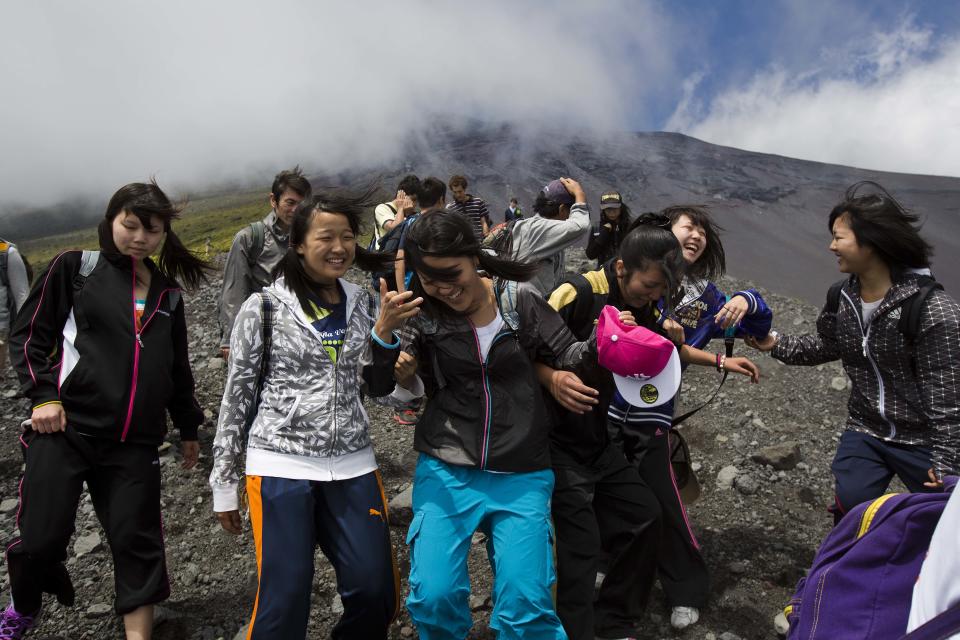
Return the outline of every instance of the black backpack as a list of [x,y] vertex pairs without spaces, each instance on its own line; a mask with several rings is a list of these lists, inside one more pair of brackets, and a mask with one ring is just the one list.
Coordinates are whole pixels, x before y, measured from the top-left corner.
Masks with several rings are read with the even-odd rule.
[[[419,216],[419,213],[407,218],[395,225],[390,229],[377,241],[375,251],[382,253],[395,254],[401,249],[405,235],[409,227]],[[388,289],[395,291],[397,285],[394,269],[387,271],[374,272],[372,275],[372,285],[375,291],[379,291],[379,281],[382,277],[387,281]],[[406,273],[409,280],[409,269]]]
[[[900,308],[901,314],[898,323],[898,330],[904,337],[911,346],[920,333],[920,325],[923,308],[930,295],[937,290],[943,290],[943,286],[931,276],[921,276],[918,281],[919,290],[904,301]],[[843,279],[833,284],[828,291],[826,304],[824,311],[835,314],[838,310],[843,286],[847,283],[849,279]]]

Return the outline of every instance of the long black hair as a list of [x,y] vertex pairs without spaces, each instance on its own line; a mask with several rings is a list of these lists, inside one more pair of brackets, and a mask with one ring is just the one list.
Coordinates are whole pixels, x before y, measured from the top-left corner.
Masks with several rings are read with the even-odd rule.
[[703,205],[674,205],[664,209],[660,212],[670,219],[671,227],[683,216],[688,217],[692,223],[704,229],[706,246],[704,251],[701,255],[693,264],[687,265],[686,274],[690,278],[700,280],[716,280],[725,273],[725,252],[719,234],[724,230],[713,221],[707,207]]
[[632,217],[630,209],[625,203],[621,202],[619,206],[620,214],[616,220],[609,219],[605,213],[606,209],[601,209],[600,214],[599,224],[609,223],[615,226],[622,233],[626,233],[630,226],[632,221]]
[[184,205],[175,205],[160,188],[154,179],[147,183],[129,183],[115,192],[108,203],[104,218],[98,226],[98,237],[101,250],[110,253],[120,253],[114,241],[112,228],[113,220],[122,212],[135,215],[146,230],[154,230],[151,218],[155,216],[161,219],[166,237],[160,250],[157,266],[164,275],[194,290],[207,280],[207,273],[212,270],[211,265],[186,248],[171,227],[172,220],[179,218]]
[[[861,181],[850,186],[845,193],[844,198],[832,209],[827,226],[832,234],[835,220],[842,217],[852,230],[858,245],[871,247],[890,269],[893,279],[897,279],[908,268],[929,268],[934,248],[920,236],[920,218],[906,209],[881,185],[872,181]],[[860,193],[865,187],[873,192]]]
[[644,213],[633,223],[629,232],[620,245],[619,258],[623,263],[627,279],[635,271],[645,271],[651,266],[659,267],[667,283],[667,293],[664,297],[664,313],[669,315],[678,301],[680,288],[686,265],[679,242],[672,232],[670,219],[662,214],[652,213]]
[[[343,191],[330,191],[316,193],[302,201],[295,211],[289,234],[289,247],[274,271],[274,275],[283,275],[286,287],[293,291],[303,307],[309,307],[309,293],[313,289],[314,281],[306,272],[303,257],[297,252],[297,248],[304,243],[314,216],[322,212],[344,216],[355,237],[359,237],[361,230],[361,221],[367,214],[368,209],[376,205],[376,188],[372,187],[357,194]],[[390,269],[395,259],[395,255],[369,251],[357,243],[355,247],[354,265],[359,269],[370,272],[386,271]]]
[[539,266],[532,263],[516,261],[484,248],[476,238],[471,224],[467,218],[458,214],[442,212],[430,212],[419,217],[408,229],[403,244],[406,269],[415,272],[410,286],[416,296],[422,296],[429,310],[451,313],[445,304],[433,304],[433,298],[425,293],[417,273],[423,273],[432,280],[455,282],[460,276],[460,269],[440,269],[426,264],[425,257],[460,257],[477,258],[478,268],[493,278],[521,282],[528,281],[538,272]]

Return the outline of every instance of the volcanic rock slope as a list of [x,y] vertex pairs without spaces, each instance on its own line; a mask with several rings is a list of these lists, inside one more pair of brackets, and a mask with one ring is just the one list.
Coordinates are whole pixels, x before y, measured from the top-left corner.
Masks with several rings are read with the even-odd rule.
[[436,175],[444,179],[454,173],[465,173],[470,181],[469,191],[487,200],[496,222],[500,222],[510,196],[517,196],[527,214],[540,187],[558,176],[570,176],[583,182],[596,216],[601,191],[617,188],[634,212],[657,210],[672,204],[693,203],[710,205],[718,222],[727,230],[724,241],[730,274],[753,279],[776,291],[822,305],[825,288],[838,278],[835,259],[828,252],[827,216],[849,185],[862,180],[877,180],[925,221],[924,235],[936,245],[935,274],[951,291],[960,288],[960,179],[875,171],[808,161],[714,145],[681,134],[653,132],[584,137],[561,131],[534,134],[508,126],[473,125],[453,127],[439,123],[434,129],[411,140],[403,155],[390,165],[402,168],[384,173],[373,171],[348,176],[380,177],[385,187],[392,188],[403,174]]
[[[690,508],[690,519],[712,572],[712,598],[698,625],[685,633],[673,634],[661,592],[657,590],[639,628],[641,637],[736,638],[774,638],[772,618],[786,602],[832,520],[825,510],[832,494],[829,462],[843,424],[848,383],[838,363],[811,368],[787,367],[738,345],[738,352],[751,355],[763,370],[759,386],[731,377],[713,403],[683,426],[703,488],[702,498]],[[191,357],[198,384],[198,399],[209,417],[201,431],[202,456],[199,468],[188,472],[180,469],[177,437],[172,434],[162,451],[164,519],[173,596],[163,607],[156,635],[160,640],[235,638],[246,624],[256,593],[256,566],[250,530],[237,538],[222,531],[213,517],[207,479],[211,463],[210,453],[225,373],[217,352],[216,305],[219,281],[186,296]],[[36,636],[74,640],[122,637],[119,620],[112,615],[112,559],[87,495],[83,496],[77,517],[77,532],[69,548],[67,562],[77,588],[77,606],[69,610],[49,601]],[[7,371],[0,396],[0,538],[8,540],[15,535],[18,482],[23,461],[17,439],[20,420],[28,414],[28,401],[15,397],[15,378]],[[388,412],[369,402],[372,434],[389,497],[394,498],[409,488],[416,455],[412,448],[412,428],[396,425]],[[318,551],[309,638],[327,638],[340,612],[333,569]],[[481,535],[476,535],[469,561],[473,587],[470,602],[476,624],[470,638],[494,638],[489,629],[491,579]],[[813,332],[817,309],[804,303],[760,289],[777,313],[775,325],[785,332]],[[714,371],[694,367],[684,376],[683,404],[689,408],[708,398],[720,380]],[[395,503],[393,533],[405,597],[409,561],[404,539],[409,509]],[[417,637],[408,615],[404,611],[389,632],[392,638]],[[581,252],[572,252],[567,267],[574,272],[589,267]],[[747,284],[724,279],[723,286],[731,291]],[[4,598],[9,593],[5,567],[0,582]]]

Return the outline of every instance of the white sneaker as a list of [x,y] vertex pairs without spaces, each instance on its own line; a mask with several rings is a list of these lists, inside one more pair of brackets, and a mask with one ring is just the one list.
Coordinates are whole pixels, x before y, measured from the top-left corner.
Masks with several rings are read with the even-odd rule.
[[677,606],[672,609],[671,622],[672,627],[679,630],[684,629],[696,623],[699,619],[699,612],[697,608],[682,606]]

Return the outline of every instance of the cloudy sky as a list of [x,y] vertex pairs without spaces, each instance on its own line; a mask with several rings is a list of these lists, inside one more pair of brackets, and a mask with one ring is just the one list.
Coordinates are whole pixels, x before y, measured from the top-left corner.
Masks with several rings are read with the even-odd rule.
[[298,161],[314,172],[391,160],[405,136],[440,118],[465,117],[514,122],[530,129],[561,126],[580,131],[671,130],[721,144],[803,158],[885,170],[960,176],[960,4],[930,0],[892,2],[857,0],[528,1],[442,2],[435,0],[347,3],[300,0],[164,0],[50,0],[32,3],[5,3],[0,28],[0,210],[44,204],[77,192],[107,197],[120,184],[152,176],[184,188],[266,174]]

